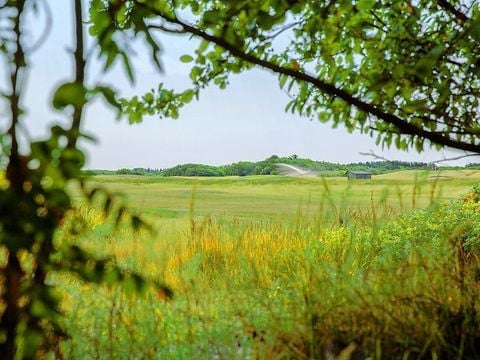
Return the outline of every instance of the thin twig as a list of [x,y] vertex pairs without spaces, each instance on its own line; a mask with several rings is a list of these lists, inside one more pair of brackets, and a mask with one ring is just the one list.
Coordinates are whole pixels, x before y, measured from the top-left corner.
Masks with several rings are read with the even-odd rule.
[[460,11],[454,6],[450,4],[448,0],[438,0],[438,3],[440,7],[452,14],[459,20],[463,23],[469,21],[470,19],[467,15]]
[[265,40],[268,40],[273,39],[281,34],[286,31],[300,24],[301,22],[302,21],[299,21],[292,23],[284,26],[279,29],[274,33],[266,37]]
[[168,33],[179,34],[185,34],[186,32],[185,30],[181,29],[172,29],[168,28],[163,25],[150,24],[152,25],[148,25],[148,29],[155,29],[163,31]]
[[[470,157],[476,157],[480,156],[480,154],[472,153],[468,154],[468,153],[463,154],[465,155],[455,156],[457,157],[452,157],[434,160],[429,163],[436,163],[459,160]],[[376,159],[391,162],[401,161],[400,160],[390,159],[387,158],[377,154],[370,150],[370,152],[359,152],[360,155],[364,156],[368,156],[372,157]]]
[[44,43],[47,39],[50,33],[51,33],[53,22],[53,18],[51,9],[47,1],[45,0],[36,0],[39,1],[44,7],[46,20],[45,18],[45,28],[44,28],[42,33],[37,41],[29,48],[26,50],[30,53],[32,53],[39,49]]

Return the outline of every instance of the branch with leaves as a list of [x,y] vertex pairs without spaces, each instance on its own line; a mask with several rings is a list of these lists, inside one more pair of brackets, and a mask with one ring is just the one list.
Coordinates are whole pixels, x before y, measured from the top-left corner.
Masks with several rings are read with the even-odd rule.
[[[230,3],[220,3],[204,1],[156,2],[133,0],[121,3],[135,16],[124,23],[135,22],[140,18],[150,30],[192,35],[201,40],[201,46],[188,58],[195,62],[191,72],[195,93],[211,83],[225,87],[229,73],[237,73],[258,66],[279,75],[281,88],[286,86],[294,99],[286,107],[293,112],[336,125],[343,124],[349,130],[359,130],[377,137],[377,142],[389,147],[393,144],[400,149],[414,148],[423,151],[427,143],[438,148],[447,147],[480,153],[480,138],[479,107],[480,79],[476,61],[480,55],[480,12],[476,1],[471,4],[468,15],[459,9],[467,7],[462,3],[454,6],[445,1],[423,0],[414,6],[399,0],[387,3],[363,0],[356,3],[323,1],[259,2],[246,0]],[[272,29],[280,29],[278,36],[293,40],[282,50],[271,41]],[[183,20],[177,15],[180,8],[189,14],[190,21]],[[156,112],[165,116],[163,112],[166,102],[159,102]],[[148,25],[153,22],[161,22],[162,26]],[[452,22],[449,15],[458,20]],[[181,102],[173,107],[181,107]]]

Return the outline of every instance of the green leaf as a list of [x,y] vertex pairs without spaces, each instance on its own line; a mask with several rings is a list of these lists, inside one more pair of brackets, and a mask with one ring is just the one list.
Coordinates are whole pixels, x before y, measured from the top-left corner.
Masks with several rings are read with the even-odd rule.
[[279,84],[281,89],[285,86],[286,81],[288,80],[288,76],[287,76],[283,74],[282,73],[279,77]]
[[120,103],[117,99],[117,95],[116,91],[109,87],[105,86],[97,86],[93,91],[93,93],[100,93],[108,103],[119,111],[123,110]]
[[328,122],[330,118],[329,113],[324,111],[325,112],[321,112],[318,117],[320,121],[320,122],[324,123]]
[[64,109],[66,106],[71,105],[77,107],[84,106],[87,102],[87,89],[83,85],[78,83],[73,82],[63,84],[58,87],[54,94],[53,101],[52,100],[53,106],[57,109]]
[[192,100],[195,93],[194,90],[190,89],[182,93],[180,100],[184,103],[188,103]]
[[172,119],[177,119],[179,118],[179,114],[177,109],[174,108],[174,110],[173,108],[170,115]]
[[373,8],[375,4],[375,0],[359,0],[357,4],[357,8],[360,10],[369,10]]
[[130,61],[126,53],[122,52],[120,54],[123,60],[123,62],[124,68],[131,83],[135,83],[135,79],[132,67],[131,66]]
[[180,57],[180,61],[184,63],[189,63],[193,61],[193,57],[189,55],[183,55]]

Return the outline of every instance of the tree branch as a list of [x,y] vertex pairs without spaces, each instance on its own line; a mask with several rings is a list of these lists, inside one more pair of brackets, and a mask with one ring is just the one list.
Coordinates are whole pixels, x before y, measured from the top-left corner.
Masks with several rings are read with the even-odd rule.
[[[12,32],[15,37],[15,48],[13,56],[10,60],[12,67],[10,78],[11,93],[8,98],[10,106],[11,122],[8,132],[11,140],[9,160],[6,172],[7,179],[9,180],[11,189],[20,197],[25,193],[24,189],[24,185],[28,175],[26,165],[19,153],[17,134],[17,127],[21,116],[20,101],[22,77],[26,66],[25,55],[22,45],[22,17],[25,7],[25,0],[17,0],[14,6],[16,10],[16,14],[12,17],[13,27]],[[3,286],[4,290],[1,295],[4,308],[0,318],[0,323],[5,339],[0,345],[0,354],[7,359],[14,359],[16,354],[16,343],[17,327],[22,311],[20,303],[23,272],[15,248],[7,247],[8,251],[6,264],[1,268]]]
[[444,134],[435,133],[416,126],[394,115],[383,111],[374,105],[370,104],[331,84],[325,82],[307,73],[281,66],[260,58],[236,47],[222,38],[212,35],[185,22],[177,18],[173,18],[165,14],[160,11],[145,4],[135,1],[136,4],[147,9],[156,15],[171,23],[179,25],[187,32],[222,47],[236,57],[247,62],[263,67],[275,73],[282,74],[311,84],[324,93],[342,99],[347,103],[392,125],[399,129],[402,133],[427,139],[434,143],[445,146],[472,152],[480,153],[480,145],[455,140]]
[[284,26],[279,29],[276,29],[276,31],[265,38],[265,40],[270,40],[275,38],[284,32],[300,24],[302,22],[300,21],[296,21],[296,22],[289,24],[288,24]]
[[455,8],[455,6],[451,5],[448,0],[438,0],[438,2],[439,6],[448,12],[452,14],[459,20],[463,23],[469,21],[470,19],[467,15],[460,11]]
[[150,29],[154,29],[163,31],[168,33],[179,34],[184,34],[187,32],[181,29],[172,29],[168,28],[163,25],[160,25],[152,24],[147,26]]
[[21,26],[21,18],[25,5],[25,0],[19,0],[17,4],[17,15],[14,19],[13,33],[15,34],[15,52],[13,56],[13,69],[10,74],[10,84],[11,88],[10,101],[11,123],[8,132],[11,139],[11,143],[10,160],[13,160],[19,156],[18,151],[18,142],[16,130],[20,115],[20,91],[19,86],[20,82],[21,72],[25,65],[25,56],[21,41],[22,37]]
[[[83,21],[83,15],[82,0],[75,0],[75,6],[74,10],[75,14],[75,30],[76,48],[74,53],[75,69],[75,83],[84,87],[85,77],[85,71],[86,61],[84,55],[84,44]],[[72,118],[72,123],[70,131],[70,135],[68,145],[70,147],[75,147],[79,135],[83,112],[84,104],[75,105],[74,112]]]
[[[429,163],[437,163],[451,161],[460,160],[466,158],[472,157],[476,157],[480,156],[480,154],[471,154],[465,153],[465,154],[454,157],[447,158],[445,157],[442,159],[434,160]],[[373,150],[370,150],[370,152],[359,152],[360,155],[373,157],[375,159],[391,162],[398,161],[400,160],[395,160],[386,158],[373,152]]]
[[53,18],[51,9],[49,3],[45,0],[40,0],[39,2],[43,5],[45,13],[45,27],[42,32],[39,38],[31,47],[27,49],[27,52],[31,54],[32,53],[36,51],[47,39],[52,29]]

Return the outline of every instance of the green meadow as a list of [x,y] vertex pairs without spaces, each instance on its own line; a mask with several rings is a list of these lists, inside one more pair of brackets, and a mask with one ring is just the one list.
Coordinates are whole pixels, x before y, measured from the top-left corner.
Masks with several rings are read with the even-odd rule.
[[253,220],[292,216],[299,208],[311,214],[317,212],[321,202],[341,208],[358,209],[368,209],[379,204],[401,211],[417,207],[429,206],[435,200],[451,200],[466,192],[480,181],[480,171],[470,170],[447,170],[434,172],[416,171],[403,171],[374,176],[372,180],[348,180],[344,177],[304,177],[260,176],[208,178],[142,176],[128,175],[106,175],[93,177],[92,182],[102,186],[124,198],[130,207],[138,210],[144,215],[152,216],[156,219],[190,217],[192,193],[194,196],[194,208],[196,216],[233,217]]
[[88,185],[105,188],[134,213],[141,215],[152,228],[135,230],[126,222],[115,228],[113,219],[96,207],[84,203],[78,189],[72,187],[77,206],[69,217],[82,220],[86,229],[72,237],[68,219],[58,236],[58,242],[75,242],[99,258],[111,256],[124,270],[138,272],[150,280],[163,283],[173,291],[173,298],[149,286],[141,294],[128,287],[87,284],[69,275],[58,274],[51,280],[61,285],[64,296],[65,327],[72,336],[61,344],[64,357],[75,359],[257,359],[474,358],[479,354],[479,305],[480,191],[472,189],[480,183],[480,171],[450,170],[431,172],[405,171],[376,176],[371,180],[349,181],[345,178],[261,176],[214,178],[169,178],[154,176],[109,175],[90,177]]

